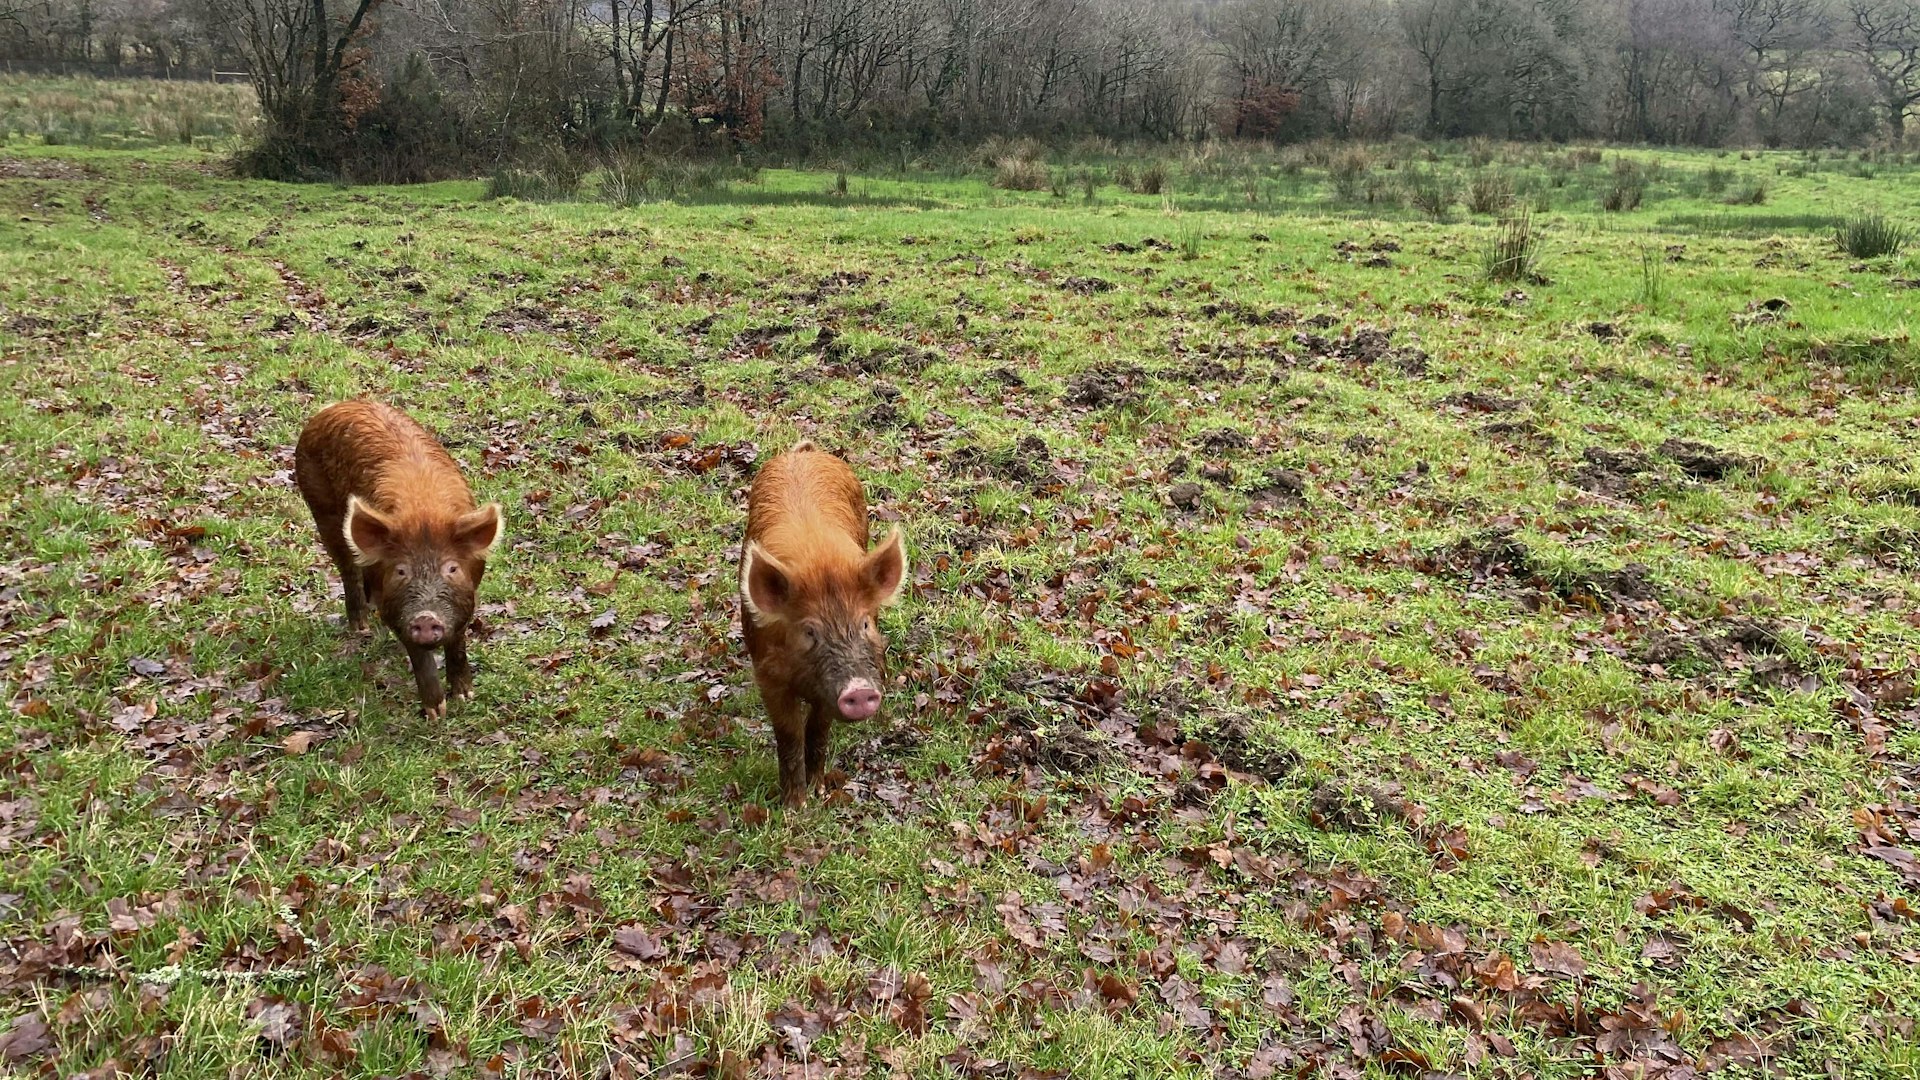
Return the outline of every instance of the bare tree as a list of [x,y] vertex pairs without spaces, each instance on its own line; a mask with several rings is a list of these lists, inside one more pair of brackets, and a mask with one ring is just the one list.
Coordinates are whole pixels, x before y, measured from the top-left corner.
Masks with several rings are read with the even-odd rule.
[[1915,0],[1847,0],[1845,47],[1858,57],[1877,90],[1892,139],[1897,142],[1904,138],[1907,112],[1920,100],[1920,3]]
[[246,60],[262,113],[270,126],[269,149],[291,173],[310,168],[327,171],[338,165],[341,145],[353,122],[352,107],[344,93],[349,78],[365,59],[355,48],[377,0],[268,0],[200,0],[209,30]]

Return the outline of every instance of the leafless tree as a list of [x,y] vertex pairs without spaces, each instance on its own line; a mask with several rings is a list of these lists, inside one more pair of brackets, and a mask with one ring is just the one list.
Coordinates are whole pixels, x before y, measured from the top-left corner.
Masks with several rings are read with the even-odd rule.
[[1915,0],[1847,0],[1845,47],[1857,56],[1877,89],[1891,136],[1897,142],[1904,138],[1907,113],[1920,99],[1920,3]]

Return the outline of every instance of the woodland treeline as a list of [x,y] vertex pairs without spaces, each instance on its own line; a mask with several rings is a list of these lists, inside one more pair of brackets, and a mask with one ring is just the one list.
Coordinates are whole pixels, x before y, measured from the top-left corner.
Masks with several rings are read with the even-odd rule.
[[764,147],[803,152],[849,146],[911,146],[1005,135],[1171,140],[1214,136],[1277,141],[1388,136],[1600,139],[1659,144],[1800,146],[1900,141],[1920,92],[1920,0],[0,0],[0,58],[250,72],[268,125],[256,163],[266,174],[337,174],[379,154],[378,171],[400,179],[552,146]]

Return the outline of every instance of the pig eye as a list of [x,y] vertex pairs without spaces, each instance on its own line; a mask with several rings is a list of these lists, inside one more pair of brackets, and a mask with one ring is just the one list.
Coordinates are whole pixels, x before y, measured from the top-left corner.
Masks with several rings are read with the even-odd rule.
[[457,562],[449,561],[443,565],[443,574],[449,578],[456,578],[461,570],[460,566]]
[[393,567],[392,573],[397,580],[407,580],[410,576],[410,567],[405,564],[398,564]]
[[803,631],[809,645],[818,644],[818,632],[814,626],[803,626]]
[[873,628],[872,620],[870,617],[863,620],[863,632],[872,632]]

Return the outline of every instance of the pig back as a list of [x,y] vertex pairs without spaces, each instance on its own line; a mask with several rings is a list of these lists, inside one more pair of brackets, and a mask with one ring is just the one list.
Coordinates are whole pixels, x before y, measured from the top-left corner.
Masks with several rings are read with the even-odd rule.
[[868,543],[868,517],[863,487],[849,466],[835,455],[810,449],[778,455],[757,474],[750,493],[746,539],[760,543],[774,558],[784,561],[805,560],[822,547],[844,553],[848,541],[857,553],[864,553]]
[[405,413],[381,403],[360,398],[333,404],[314,416],[302,431],[296,450],[296,481],[311,505],[344,511],[348,495],[357,496],[382,513],[405,516],[425,510],[436,515],[465,513],[476,507],[456,463],[432,435]]

